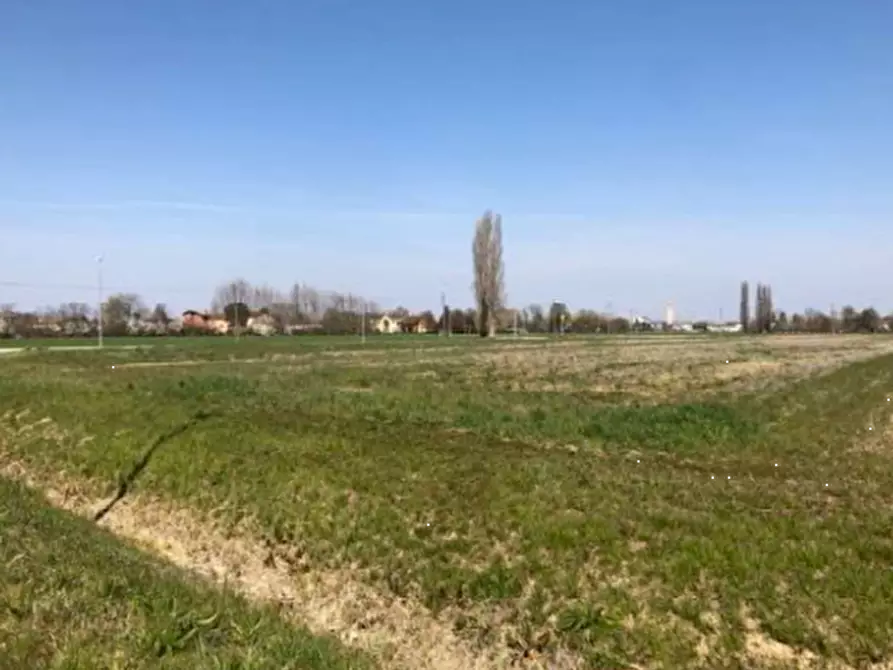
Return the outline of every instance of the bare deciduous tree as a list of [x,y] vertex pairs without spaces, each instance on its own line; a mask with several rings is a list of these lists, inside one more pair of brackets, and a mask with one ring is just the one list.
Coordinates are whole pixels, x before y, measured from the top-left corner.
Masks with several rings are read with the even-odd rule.
[[0,337],[8,337],[14,334],[15,305],[12,303],[6,303],[4,304],[0,304]]
[[290,301],[293,307],[295,316],[295,323],[320,323],[324,312],[323,301],[319,292],[314,288],[305,284],[301,284],[295,283],[290,292]]
[[548,323],[542,306],[538,304],[531,304],[527,309],[528,314],[527,327],[529,331],[540,333],[548,331]]
[[496,331],[496,314],[505,302],[502,233],[502,223],[500,215],[487,211],[476,223],[472,248],[473,254],[474,292],[479,319],[478,329],[482,336],[493,336]]
[[857,330],[864,332],[876,332],[881,328],[882,320],[878,312],[873,308],[870,307],[865,309],[859,314]]
[[564,333],[567,325],[570,321],[571,314],[569,309],[565,303],[561,302],[553,302],[550,308],[549,315],[549,331],[555,333]]
[[91,314],[91,307],[85,303],[70,302],[61,304],[56,312],[62,332],[68,336],[79,335],[88,333],[91,328],[90,320]]
[[221,285],[216,289],[212,303],[212,311],[220,313],[227,304],[238,303],[251,304],[254,293],[251,284],[246,280],[239,278]]
[[289,319],[289,322],[294,325],[300,324],[304,322],[303,315],[303,305],[302,301],[303,293],[303,288],[299,283],[295,283],[292,287],[289,294],[289,302],[291,309],[292,315]]
[[774,309],[772,301],[772,294],[770,285],[757,284],[756,305],[755,324],[756,322],[756,331],[761,333],[766,332],[770,332],[773,328],[775,317]]
[[102,306],[103,314],[103,321],[106,333],[110,335],[123,335],[132,319],[139,319],[144,307],[140,298],[136,294],[128,293],[118,293],[110,296]]
[[773,317],[772,318],[773,310],[772,305],[771,288],[767,285],[763,285],[763,314],[762,318],[763,322],[764,332],[769,332],[771,329]]
[[855,332],[858,320],[858,311],[851,305],[846,305],[841,309],[840,319],[842,328],[844,332]]
[[252,289],[250,301],[248,303],[252,310],[260,310],[265,308],[269,310],[275,303],[284,301],[279,291],[267,285],[256,286]]

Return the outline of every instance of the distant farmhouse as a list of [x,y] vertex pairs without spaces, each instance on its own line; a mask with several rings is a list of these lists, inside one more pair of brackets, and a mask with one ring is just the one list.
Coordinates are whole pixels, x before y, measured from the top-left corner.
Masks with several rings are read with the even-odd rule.
[[425,316],[407,316],[399,317],[386,314],[374,321],[373,330],[378,333],[385,334],[408,333],[423,334],[435,331],[437,326],[433,319],[426,318]]
[[[437,332],[437,324],[430,313],[419,315],[408,315],[386,314],[379,316],[370,315],[368,323],[369,332],[385,334],[421,334]],[[177,321],[178,329],[209,334],[225,335],[232,332],[231,325],[224,316],[210,314],[194,310],[185,310]],[[244,332],[264,336],[269,336],[281,332],[292,334],[324,330],[319,323],[283,326],[270,314],[262,311],[252,314],[247,320]]]
[[225,317],[218,315],[211,315],[193,310],[186,310],[181,317],[181,327],[185,330],[192,330],[224,335],[229,333],[230,329],[230,325]]
[[384,315],[377,320],[374,325],[374,330],[379,333],[386,334],[391,334],[401,332],[400,323],[400,319],[388,315]]

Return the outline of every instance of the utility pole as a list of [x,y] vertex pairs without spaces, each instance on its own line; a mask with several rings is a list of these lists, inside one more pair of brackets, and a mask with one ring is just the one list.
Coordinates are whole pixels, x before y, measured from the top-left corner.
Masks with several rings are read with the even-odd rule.
[[362,344],[366,344],[366,321],[367,307],[367,303],[364,299],[362,302],[361,329],[361,340]]
[[102,349],[104,345],[103,318],[103,280],[102,267],[103,257],[100,255],[96,257],[97,267],[98,306],[98,348]]
[[517,338],[519,334],[518,329],[519,328],[518,323],[518,311],[516,308],[514,311],[514,334],[515,338]]

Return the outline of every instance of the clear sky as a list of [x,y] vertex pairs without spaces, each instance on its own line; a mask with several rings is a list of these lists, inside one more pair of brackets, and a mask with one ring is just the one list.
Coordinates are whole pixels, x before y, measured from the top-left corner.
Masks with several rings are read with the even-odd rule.
[[882,0],[299,0],[227,2],[216,0],[5,0],[0,9],[0,301],[27,307],[92,298],[97,254],[104,254],[105,284],[180,308],[208,305],[215,284],[236,276],[286,289],[296,280],[417,309],[438,307],[442,289],[452,304],[471,304],[470,246],[474,219],[488,207],[503,214],[507,289],[512,306],[563,298],[570,306],[659,315],[672,298],[681,317],[735,317],[740,280],[770,282],[780,309],[873,304],[885,313],[893,307],[893,3]]

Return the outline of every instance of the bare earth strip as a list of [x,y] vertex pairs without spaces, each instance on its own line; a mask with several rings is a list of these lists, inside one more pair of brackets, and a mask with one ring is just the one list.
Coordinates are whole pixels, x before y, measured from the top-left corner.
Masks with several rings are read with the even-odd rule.
[[[576,670],[584,666],[580,660],[566,655],[549,659],[522,658],[507,649],[476,652],[453,632],[449,624],[433,618],[425,608],[405,600],[385,596],[354,578],[349,572],[296,571],[245,537],[222,534],[191,512],[143,495],[124,498],[98,525],[219,586],[233,589],[250,599],[277,605],[281,613],[308,627],[315,634],[335,634],[345,644],[369,652],[386,668],[425,670],[493,670],[517,666],[540,670]],[[842,661],[826,661],[807,651],[795,649],[764,634],[745,606],[740,614],[746,630],[744,655],[751,667],[844,670],[854,669]],[[91,518],[100,504],[87,498],[77,487],[38,479],[0,452],[0,475],[16,479],[42,492],[53,506]],[[701,640],[702,663],[713,655],[710,637]],[[869,670],[893,670],[893,662],[888,661],[865,666]]]
[[[278,605],[282,613],[295,619],[317,634],[335,634],[347,645],[370,652],[386,667],[420,670],[489,670],[513,666],[512,653],[507,649],[476,652],[453,632],[449,624],[435,619],[424,607],[408,601],[385,596],[355,578],[347,571],[297,572],[245,537],[228,537],[200,520],[194,513],[144,496],[132,496],[123,500],[98,523],[117,535],[139,544],[176,565],[220,585],[236,590],[249,598]],[[88,500],[75,486],[37,479],[19,464],[10,461],[0,452],[0,474],[21,481],[42,492],[53,506],[81,515],[91,517],[100,504]],[[575,660],[554,658],[548,668],[580,668]],[[525,667],[540,668],[538,663],[524,661]]]

